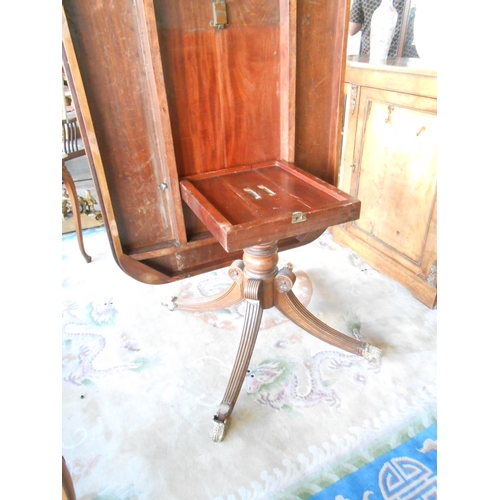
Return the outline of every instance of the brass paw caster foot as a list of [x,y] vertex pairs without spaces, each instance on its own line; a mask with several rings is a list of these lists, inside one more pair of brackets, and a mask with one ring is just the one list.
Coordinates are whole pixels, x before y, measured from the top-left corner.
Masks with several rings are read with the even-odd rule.
[[381,349],[369,344],[364,344],[362,352],[362,356],[370,362],[380,363],[382,357],[382,353]]
[[228,423],[227,419],[223,421],[219,420],[216,414],[213,418],[213,424],[211,433],[211,437],[214,442],[221,442],[223,439],[225,435]]

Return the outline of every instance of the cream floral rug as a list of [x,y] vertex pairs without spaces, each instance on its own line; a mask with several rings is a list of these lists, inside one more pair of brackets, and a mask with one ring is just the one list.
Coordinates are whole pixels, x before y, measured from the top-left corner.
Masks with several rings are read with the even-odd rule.
[[[428,309],[397,283],[373,270],[351,251],[334,243],[328,231],[310,245],[280,253],[280,267],[290,261],[298,278],[293,290],[311,312],[334,328],[367,341],[384,350],[381,364],[371,364],[326,344],[304,332],[274,309],[266,310],[249,371],[223,443],[210,441],[211,420],[225,391],[238,344],[243,318],[243,306],[204,314],[170,310],[164,305],[172,295],[194,297],[214,294],[230,284],[224,269],[166,285],[145,285],[125,275],[114,262],[104,227],[84,231],[85,248],[93,260],[88,265],[80,254],[74,233],[62,235],[62,452],[72,476],[78,500],[209,500],[307,499],[347,477],[436,423],[436,310]],[[358,497],[335,495],[332,500],[355,500],[363,498],[394,498],[381,491],[369,490],[360,484]]]

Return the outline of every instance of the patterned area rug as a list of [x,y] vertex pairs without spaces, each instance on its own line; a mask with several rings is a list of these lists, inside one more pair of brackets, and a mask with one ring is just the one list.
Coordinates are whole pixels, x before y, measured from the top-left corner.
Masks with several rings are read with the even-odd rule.
[[[309,310],[332,327],[382,348],[384,355],[380,364],[371,364],[311,337],[274,309],[264,311],[262,326],[245,383],[233,413],[227,435],[221,444],[210,440],[211,420],[226,389],[243,321],[243,306],[203,314],[169,310],[165,305],[171,296],[209,296],[230,284],[224,269],[162,286],[141,284],[124,274],[113,260],[104,227],[84,231],[85,248],[93,260],[88,265],[80,254],[74,233],[62,235],[63,302],[62,307],[62,452],[74,481],[78,500],[193,499],[228,500],[291,500],[312,498],[340,500],[414,498],[434,498],[436,478],[436,310],[429,310],[397,283],[373,270],[351,251],[334,244],[328,231],[308,246],[280,253],[280,267],[290,261],[298,278],[293,290]],[[424,481],[428,489],[418,489],[417,481]]]
[[345,500],[358,498],[376,500],[394,499],[399,500],[437,499],[437,424],[434,424],[409,440],[378,458],[370,456],[367,464],[355,472],[347,475],[311,498],[315,500]]

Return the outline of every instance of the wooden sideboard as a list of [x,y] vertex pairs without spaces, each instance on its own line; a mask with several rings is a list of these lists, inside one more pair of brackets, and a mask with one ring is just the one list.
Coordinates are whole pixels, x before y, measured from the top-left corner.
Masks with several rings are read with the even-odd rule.
[[385,65],[373,65],[361,56],[350,57],[346,64],[344,133],[341,164],[337,186],[361,201],[361,215],[359,220],[331,228],[333,240],[352,249],[371,266],[402,284],[418,299],[429,307],[435,307],[437,300],[436,200],[437,196],[437,71],[424,68],[418,59],[389,59]]

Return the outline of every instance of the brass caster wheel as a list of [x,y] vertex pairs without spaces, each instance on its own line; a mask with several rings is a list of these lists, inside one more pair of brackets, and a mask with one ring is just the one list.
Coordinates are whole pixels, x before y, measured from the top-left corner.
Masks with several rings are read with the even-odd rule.
[[223,421],[219,420],[216,415],[213,418],[213,424],[212,428],[211,437],[214,442],[221,442],[223,439],[225,435],[227,423],[227,419]]

